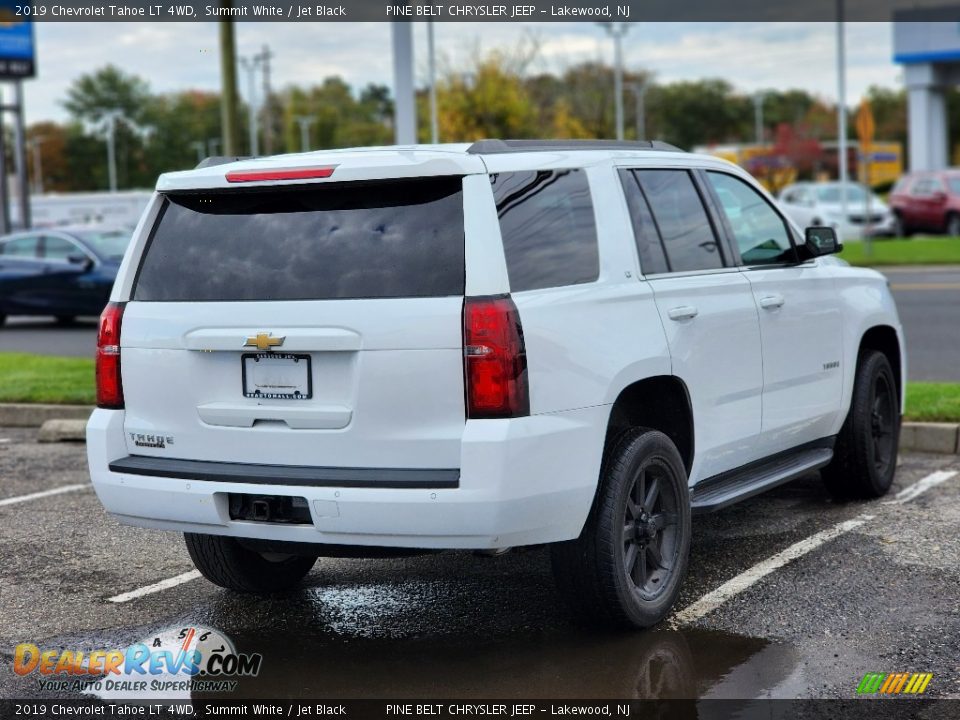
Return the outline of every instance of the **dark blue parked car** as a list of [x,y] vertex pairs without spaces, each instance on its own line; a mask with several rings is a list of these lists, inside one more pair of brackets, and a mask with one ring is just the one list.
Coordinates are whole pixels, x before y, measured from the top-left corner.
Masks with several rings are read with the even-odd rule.
[[76,226],[27,231],[0,237],[0,325],[10,315],[55,315],[60,322],[69,322],[78,315],[99,315],[106,304],[122,257],[130,238],[129,230],[96,226]]

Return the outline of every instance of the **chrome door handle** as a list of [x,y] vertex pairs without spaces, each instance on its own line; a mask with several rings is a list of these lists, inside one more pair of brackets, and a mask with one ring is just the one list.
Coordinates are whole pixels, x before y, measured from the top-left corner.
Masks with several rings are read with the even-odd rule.
[[785,298],[779,294],[776,294],[762,297],[759,301],[761,307],[768,310],[777,309],[783,306],[785,302]]
[[698,314],[698,308],[691,306],[681,306],[673,308],[668,311],[668,316],[673,320],[678,321],[695,318]]

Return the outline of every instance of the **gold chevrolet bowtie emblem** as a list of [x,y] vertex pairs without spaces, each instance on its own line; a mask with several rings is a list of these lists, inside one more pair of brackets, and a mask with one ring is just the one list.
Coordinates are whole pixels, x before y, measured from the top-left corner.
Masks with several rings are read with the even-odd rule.
[[273,337],[271,333],[261,332],[256,335],[246,338],[245,347],[255,347],[261,351],[268,351],[275,347],[282,346],[286,336],[278,337]]

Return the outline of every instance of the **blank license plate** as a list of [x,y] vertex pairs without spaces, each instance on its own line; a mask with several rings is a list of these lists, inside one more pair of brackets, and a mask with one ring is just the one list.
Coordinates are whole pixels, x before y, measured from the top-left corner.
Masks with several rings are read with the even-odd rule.
[[309,355],[273,353],[251,353],[242,355],[242,373],[243,393],[246,398],[280,399],[310,399],[312,395],[311,359]]

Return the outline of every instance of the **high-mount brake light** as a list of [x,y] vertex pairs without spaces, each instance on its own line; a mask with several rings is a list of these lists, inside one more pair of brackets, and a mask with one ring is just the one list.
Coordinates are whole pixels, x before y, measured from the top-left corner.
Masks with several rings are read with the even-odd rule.
[[325,166],[323,167],[288,169],[281,169],[246,171],[231,171],[226,174],[226,181],[233,183],[268,181],[299,180],[330,178],[337,166]]
[[121,324],[125,304],[112,302],[107,304],[100,317],[97,343],[96,366],[96,394],[98,407],[110,409],[124,409],[124,399],[120,368],[120,346]]
[[519,314],[512,298],[505,296],[471,297],[465,298],[463,314],[465,393],[468,417],[472,419],[485,418],[509,418],[529,415],[529,396],[525,347]]

